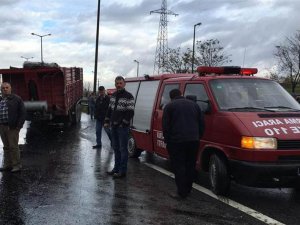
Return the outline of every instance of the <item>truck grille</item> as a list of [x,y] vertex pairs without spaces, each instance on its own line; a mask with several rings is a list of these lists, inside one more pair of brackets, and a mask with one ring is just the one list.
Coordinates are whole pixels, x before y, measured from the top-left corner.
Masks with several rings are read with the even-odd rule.
[[278,146],[278,150],[300,150],[300,140],[278,140],[277,144]]

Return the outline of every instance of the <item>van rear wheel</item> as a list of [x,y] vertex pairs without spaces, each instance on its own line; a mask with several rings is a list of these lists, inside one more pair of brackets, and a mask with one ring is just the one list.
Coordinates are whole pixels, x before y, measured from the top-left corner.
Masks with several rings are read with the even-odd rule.
[[132,135],[132,134],[129,135],[128,146],[128,151],[129,157],[134,158],[136,158],[140,156],[142,151],[142,150],[136,148],[136,143]]
[[227,166],[224,159],[221,157],[215,154],[214,154],[210,157],[209,166],[209,178],[211,189],[216,195],[227,195],[230,187],[230,180]]

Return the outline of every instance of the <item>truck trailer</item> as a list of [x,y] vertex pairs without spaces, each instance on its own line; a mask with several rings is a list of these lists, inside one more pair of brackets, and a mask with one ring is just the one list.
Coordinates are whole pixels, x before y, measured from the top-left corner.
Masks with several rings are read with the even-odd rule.
[[0,74],[3,82],[8,82],[11,84],[13,93],[17,94],[23,99],[26,110],[26,120],[31,121],[43,121],[57,123],[63,123],[66,125],[74,124],[79,122],[81,118],[81,112],[80,103],[83,93],[83,72],[82,68],[72,67],[69,68],[65,67],[60,67],[56,64],[54,65],[45,64],[37,66],[36,64],[30,65],[24,63],[24,68],[20,68],[0,69]]

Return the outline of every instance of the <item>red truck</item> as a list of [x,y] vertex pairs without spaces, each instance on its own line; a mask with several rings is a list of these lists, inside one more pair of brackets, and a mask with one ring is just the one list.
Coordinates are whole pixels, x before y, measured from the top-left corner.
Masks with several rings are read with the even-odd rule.
[[257,72],[257,68],[221,67],[197,67],[198,74],[166,74],[158,76],[149,76],[126,79],[126,90],[132,93],[135,98],[135,109],[129,142],[129,155],[137,158],[143,150],[168,158],[166,147],[162,131],[162,118],[164,106],[170,101],[169,92],[175,88],[179,88],[185,97],[195,100],[199,105],[205,114],[205,131],[199,146],[196,169],[203,172],[208,172],[211,188],[214,193],[223,195],[228,193],[231,181],[233,181],[250,186],[265,187],[287,187],[300,188],[300,104],[282,87],[276,82],[268,79],[252,76]]
[[64,67],[43,65],[35,66],[36,65],[30,66],[24,64],[24,68],[20,68],[0,69],[0,74],[2,78],[2,82],[9,82],[12,86],[12,91],[23,99],[26,110],[26,119],[30,121],[50,121],[56,123],[63,123],[66,125],[79,122],[81,118],[81,112],[80,103],[83,92],[83,72],[82,68],[73,67],[69,68]]

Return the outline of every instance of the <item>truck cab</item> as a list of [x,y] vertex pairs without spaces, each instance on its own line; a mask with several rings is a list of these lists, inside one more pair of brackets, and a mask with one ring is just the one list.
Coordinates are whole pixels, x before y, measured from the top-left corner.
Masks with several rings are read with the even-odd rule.
[[205,131],[200,143],[197,159],[196,169],[200,172],[208,172],[212,191],[217,194],[227,194],[232,180],[249,186],[264,187],[291,187],[298,188],[300,184],[300,106],[297,101],[276,82],[271,80],[254,76],[257,72],[257,68],[221,67],[197,67],[198,74],[169,74],[140,78],[127,78],[125,88],[135,96],[135,113],[132,123],[131,134],[129,142],[129,154],[134,157],[138,157],[143,150],[155,153],[168,159],[168,155],[162,132],[162,116],[165,105],[170,101],[169,96],[170,89],[179,88],[184,96],[195,100],[205,114]]

